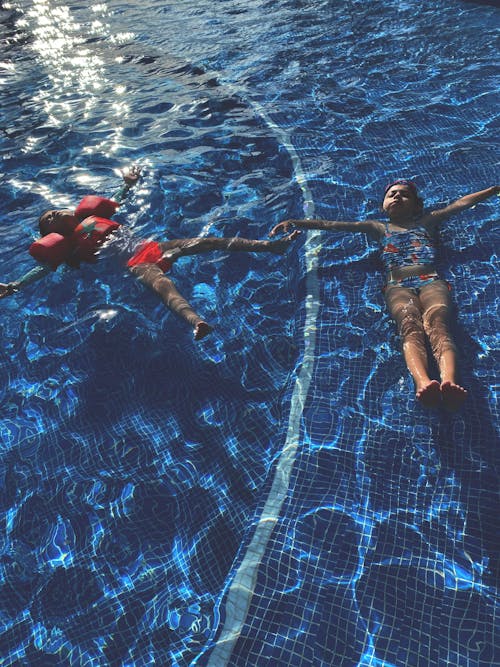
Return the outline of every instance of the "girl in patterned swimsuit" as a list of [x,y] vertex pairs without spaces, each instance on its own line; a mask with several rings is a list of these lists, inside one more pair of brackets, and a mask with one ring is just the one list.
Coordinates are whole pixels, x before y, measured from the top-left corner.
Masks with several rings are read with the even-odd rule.
[[[427,213],[423,213],[423,203],[413,182],[406,180],[397,180],[385,188],[382,208],[389,218],[388,222],[372,220],[355,222],[308,220],[286,220],[275,226],[271,232],[271,237],[279,232],[287,232],[292,227],[333,231],[362,232],[379,242],[387,280],[384,290],[385,299],[390,313],[395,321],[402,340],[403,354],[409,370],[415,382],[417,399],[426,407],[436,407],[442,402],[447,409],[455,410],[460,407],[466,396],[466,390],[457,383],[457,371],[456,348],[450,333],[450,321],[452,306],[448,284],[438,276],[435,266],[435,250],[438,225],[449,217],[473,206],[500,192],[500,186],[495,186],[462,197],[441,209]],[[440,372],[440,382],[429,377],[426,339],[428,339]]]

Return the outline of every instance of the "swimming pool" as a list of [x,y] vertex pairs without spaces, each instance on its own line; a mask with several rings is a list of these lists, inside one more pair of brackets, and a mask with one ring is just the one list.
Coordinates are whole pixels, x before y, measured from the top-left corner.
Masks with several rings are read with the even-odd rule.
[[[424,412],[416,403],[391,324],[384,311],[375,249],[357,237],[316,235],[296,243],[285,257],[207,255],[184,260],[174,270],[174,280],[217,330],[200,344],[120,267],[98,264],[83,272],[67,271],[2,302],[1,473],[0,652],[6,665],[166,665],[427,667],[431,665],[486,666],[500,662],[498,632],[498,406],[495,395],[498,294],[495,259],[497,203],[490,200],[444,225],[441,267],[460,306],[457,335],[469,400],[459,415]],[[464,2],[292,1],[102,2],[89,11],[83,4],[41,0],[4,3],[0,18],[7,49],[3,56],[1,247],[3,275],[10,280],[32,266],[27,252],[39,212],[50,206],[71,206],[89,191],[111,195],[118,181],[114,169],[134,161],[144,164],[144,177],[119,217],[142,236],[239,235],[263,239],[276,221],[305,214],[337,219],[376,216],[382,187],[394,176],[414,177],[431,206],[493,184],[497,150],[495,89],[498,9]]]

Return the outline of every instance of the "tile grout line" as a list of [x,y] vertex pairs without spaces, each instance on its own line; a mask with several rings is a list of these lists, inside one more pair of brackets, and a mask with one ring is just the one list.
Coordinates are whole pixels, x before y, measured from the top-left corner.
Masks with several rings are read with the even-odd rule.
[[[227,665],[246,620],[255,588],[259,568],[289,489],[291,474],[299,445],[300,422],[312,377],[316,339],[316,324],[319,307],[319,287],[317,277],[317,254],[320,232],[307,231],[305,247],[306,277],[306,288],[304,336],[304,352],[301,367],[294,386],[291,401],[286,440],[277,461],[274,477],[268,496],[249,545],[232,581],[228,588],[225,603],[225,621],[220,635],[210,656],[207,667],[223,667]],[[294,176],[303,193],[305,217],[314,217],[314,204],[297,151],[291,143],[288,133],[274,123],[267,113],[257,102],[250,103],[279,138],[291,157],[294,169]]]

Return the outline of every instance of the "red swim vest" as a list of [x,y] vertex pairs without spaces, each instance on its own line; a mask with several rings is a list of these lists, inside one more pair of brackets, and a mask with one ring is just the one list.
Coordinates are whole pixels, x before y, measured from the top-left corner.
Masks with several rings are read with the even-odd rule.
[[110,234],[120,227],[119,223],[110,220],[106,217],[114,214],[119,203],[104,198],[90,195],[83,198],[75,211],[75,216],[79,221],[76,225],[70,222],[57,225],[57,231],[50,232],[35,241],[29,248],[29,252],[36,260],[47,264],[54,270],[63,263],[79,268],[81,261],[91,263],[96,261],[99,248]]

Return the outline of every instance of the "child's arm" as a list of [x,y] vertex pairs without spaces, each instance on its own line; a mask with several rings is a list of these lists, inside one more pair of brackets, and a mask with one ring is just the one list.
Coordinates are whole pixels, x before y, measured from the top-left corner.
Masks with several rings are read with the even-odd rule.
[[38,266],[33,269],[17,280],[6,284],[0,283],[0,299],[13,294],[23,288],[24,286],[41,279],[46,275],[53,271],[47,266]]
[[123,177],[124,183],[119,190],[112,195],[111,199],[119,203],[123,202],[127,196],[129,191],[137,182],[140,176],[141,172],[140,166],[136,165],[132,165],[131,167],[121,172]]
[[296,227],[298,228],[345,232],[361,232],[369,235],[375,238],[379,237],[383,231],[383,224],[377,221],[370,221],[350,222],[344,221],[312,220],[306,219],[302,220],[290,219],[278,223],[271,231],[269,235],[273,236],[279,233],[288,233],[290,229]]
[[472,207],[496,194],[500,194],[500,186],[493,186],[484,190],[461,197],[444,208],[430,213],[430,217],[433,222],[440,222],[450,216]]

